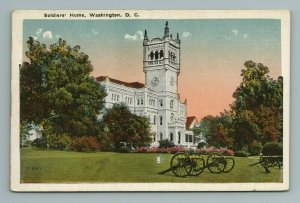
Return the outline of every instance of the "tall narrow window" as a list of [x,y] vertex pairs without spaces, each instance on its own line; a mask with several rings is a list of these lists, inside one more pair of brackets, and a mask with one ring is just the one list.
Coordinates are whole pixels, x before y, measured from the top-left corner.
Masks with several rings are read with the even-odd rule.
[[162,132],[161,134],[160,132],[160,140],[162,140],[163,136]]
[[189,142],[189,135],[187,134],[185,134],[185,142]]
[[143,99],[141,99],[141,105],[143,105]]
[[137,100],[137,105],[139,105],[140,104],[140,100],[138,98]]
[[173,141],[173,133],[170,133],[170,141]]
[[173,109],[174,105],[174,100],[171,100],[170,103],[170,108]]
[[159,101],[161,108],[163,105],[163,100],[161,98]]
[[158,51],[155,51],[155,59],[158,59],[159,58],[159,54]]
[[153,120],[153,124],[156,125],[156,115],[154,115]]
[[160,50],[160,59],[164,57],[163,50]]
[[150,52],[150,59],[153,60],[154,59],[154,55],[153,52]]
[[160,116],[160,125],[162,125],[163,121],[163,116]]
[[181,134],[182,133],[178,132],[178,144],[182,143],[181,142]]

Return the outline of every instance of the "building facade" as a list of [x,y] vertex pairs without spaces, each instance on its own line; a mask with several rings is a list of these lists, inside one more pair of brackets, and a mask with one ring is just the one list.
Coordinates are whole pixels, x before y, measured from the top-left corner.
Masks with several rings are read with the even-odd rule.
[[178,79],[180,72],[180,42],[179,35],[174,39],[169,33],[168,21],[166,23],[163,38],[154,38],[150,40],[147,35],[146,29],[143,42],[143,70],[145,74],[145,84],[137,82],[128,83],[105,76],[98,77],[97,80],[107,93],[107,97],[105,99],[105,108],[111,108],[116,103],[125,103],[133,114],[142,116],[146,116],[150,119],[152,133],[154,133],[152,146],[158,146],[158,141],[164,139],[168,139],[172,141],[177,145],[188,146],[195,144],[194,136],[192,131],[186,129],[187,117],[187,101],[181,102],[178,90]]

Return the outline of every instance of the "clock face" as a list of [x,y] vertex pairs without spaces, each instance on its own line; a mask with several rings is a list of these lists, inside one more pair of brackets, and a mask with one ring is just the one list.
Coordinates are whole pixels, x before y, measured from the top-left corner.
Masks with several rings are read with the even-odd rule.
[[173,86],[174,86],[175,82],[175,81],[174,77],[171,77],[170,80],[170,85]]
[[151,82],[153,86],[154,86],[158,85],[160,80],[159,77],[155,76],[155,78],[154,76]]

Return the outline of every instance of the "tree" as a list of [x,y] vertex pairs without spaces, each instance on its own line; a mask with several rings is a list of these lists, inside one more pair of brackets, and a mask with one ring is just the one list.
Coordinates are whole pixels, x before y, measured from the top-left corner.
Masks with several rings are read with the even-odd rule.
[[20,67],[20,85],[21,121],[37,125],[41,125],[44,129],[51,129],[51,133],[58,134],[67,134],[73,136],[91,135],[96,136],[99,132],[99,123],[96,118],[103,107],[104,99],[106,95],[94,78],[90,76],[93,68],[88,56],[80,50],[80,46],[70,47],[65,41],[61,39],[56,43],[47,48],[46,45],[34,40],[32,37],[27,42],[28,50],[26,54],[28,61],[24,62]]
[[208,144],[212,146],[219,147],[226,147],[231,148],[233,141],[232,136],[233,132],[232,125],[232,116],[230,112],[226,111],[225,110],[222,114],[221,112],[219,116],[212,116],[210,115],[203,118],[200,124],[199,131],[203,134],[206,139]]
[[235,101],[232,107],[235,117],[235,145],[239,148],[247,147],[253,142],[257,141],[263,143],[271,141],[278,141],[282,140],[283,102],[283,80],[281,76],[276,80],[273,79],[268,75],[269,71],[268,67],[260,63],[255,63],[252,61],[248,61],[244,64],[246,68],[242,70],[241,77],[242,75],[242,82],[233,94]]
[[103,145],[108,144],[113,144],[115,148],[119,148],[120,142],[132,143],[136,147],[143,146],[150,143],[152,141],[151,136],[151,131],[149,119],[147,117],[139,116],[132,114],[128,108],[125,104],[115,104],[112,108],[107,110],[106,114],[103,117],[102,123],[103,129],[106,129],[106,132],[103,132],[101,139],[107,142]]

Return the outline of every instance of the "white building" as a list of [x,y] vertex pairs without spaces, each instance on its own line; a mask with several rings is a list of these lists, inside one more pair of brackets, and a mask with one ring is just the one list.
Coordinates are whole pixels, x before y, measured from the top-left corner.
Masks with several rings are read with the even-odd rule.
[[137,82],[128,83],[105,76],[98,77],[97,80],[104,88],[107,94],[105,101],[105,108],[111,108],[114,103],[123,103],[127,104],[131,112],[137,115],[146,116],[150,119],[151,128],[154,133],[152,146],[157,145],[159,140],[166,139],[173,141],[176,145],[189,146],[194,145],[194,139],[193,132],[186,129],[187,117],[187,101],[181,102],[178,92],[178,77],[180,73],[180,43],[179,34],[174,40],[169,33],[168,22],[166,22],[163,38],[158,38],[148,39],[147,33],[146,29],[143,44],[143,70],[145,74],[145,84]]

